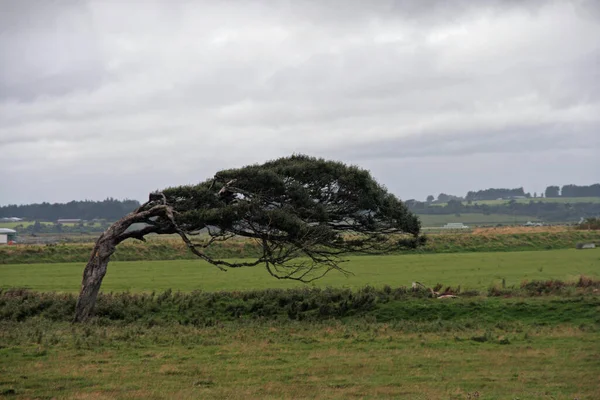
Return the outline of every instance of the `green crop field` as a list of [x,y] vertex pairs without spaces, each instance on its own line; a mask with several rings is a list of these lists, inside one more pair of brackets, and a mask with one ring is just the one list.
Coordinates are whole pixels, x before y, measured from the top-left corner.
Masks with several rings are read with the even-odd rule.
[[514,224],[522,224],[528,221],[540,221],[536,217],[522,216],[514,216],[502,214],[491,214],[487,215],[480,213],[465,213],[458,216],[451,214],[443,215],[417,214],[424,227],[437,227],[442,226],[448,223],[461,222],[465,224],[478,225]]
[[[433,254],[386,256],[369,256],[351,257],[344,267],[354,274],[347,277],[337,272],[333,272],[312,284],[320,287],[331,286],[356,288],[368,285],[410,286],[414,280],[432,285],[438,283],[466,288],[485,288],[504,279],[507,285],[518,285],[522,280],[543,279],[558,279],[569,280],[581,274],[600,277],[600,253],[595,250],[573,250],[518,252]],[[170,289],[184,291],[201,290],[205,291],[262,289],[269,288],[289,288],[304,285],[297,282],[273,279],[262,267],[236,269],[223,272],[201,260],[174,260],[170,261],[151,261],[111,262],[103,287],[104,291],[119,291],[146,292]],[[51,264],[16,264],[0,265],[0,287],[21,287],[36,290],[78,292],[84,263],[55,263]]]

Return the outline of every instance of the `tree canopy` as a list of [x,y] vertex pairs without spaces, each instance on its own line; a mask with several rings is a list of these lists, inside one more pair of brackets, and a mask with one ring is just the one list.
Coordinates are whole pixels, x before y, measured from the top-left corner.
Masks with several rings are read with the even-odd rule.
[[[358,167],[302,155],[295,155],[261,164],[220,171],[212,178],[196,185],[173,187],[150,194],[149,201],[111,226],[99,239],[85,271],[78,309],[79,320],[84,319],[91,309],[86,300],[90,295],[93,301],[99,287],[97,270],[105,271],[108,260],[118,243],[129,238],[142,239],[149,234],[178,234],[195,255],[223,269],[264,265],[269,273],[276,278],[309,281],[319,278],[331,270],[345,271],[339,266],[343,256],[352,253],[380,254],[407,247],[417,247],[425,241],[420,234],[420,220],[407,209],[406,205],[373,179],[369,172]],[[258,242],[262,249],[262,256],[255,260],[235,262],[210,258],[201,250],[215,241],[227,240],[233,237],[244,237]],[[209,241],[195,240],[207,232]]]
[[526,194],[522,186],[519,188],[508,189],[504,188],[490,188],[485,190],[471,191],[468,192],[465,198],[467,200],[475,201],[488,200],[495,200],[499,198],[509,198],[517,196],[520,197],[526,197]]

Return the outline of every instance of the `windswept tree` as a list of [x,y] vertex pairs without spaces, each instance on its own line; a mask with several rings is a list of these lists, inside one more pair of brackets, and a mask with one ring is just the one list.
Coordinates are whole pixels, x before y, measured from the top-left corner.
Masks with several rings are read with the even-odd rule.
[[[321,277],[333,270],[347,273],[340,265],[344,256],[353,253],[381,254],[407,247],[413,248],[422,244],[425,238],[420,235],[420,222],[403,203],[374,180],[368,171],[341,163],[300,155],[296,155],[261,164],[218,172],[213,178],[197,185],[174,187],[150,194],[148,201],[112,225],[98,238],[84,271],[74,321],[83,322],[91,315],[108,263],[118,244],[128,239],[143,240],[147,234],[178,234],[193,254],[224,271],[231,268],[262,266],[275,278],[296,280],[307,282]],[[207,256],[203,250],[215,242],[228,240],[233,237],[243,237],[256,242],[262,252],[258,258],[240,262],[217,259]],[[208,240],[198,240],[208,235]]]

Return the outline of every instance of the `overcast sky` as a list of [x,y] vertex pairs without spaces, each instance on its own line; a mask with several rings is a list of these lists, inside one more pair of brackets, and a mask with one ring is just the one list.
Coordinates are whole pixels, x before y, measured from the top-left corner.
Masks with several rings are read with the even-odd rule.
[[600,1],[440,1],[291,0],[287,1],[170,1],[0,0],[0,204],[55,202],[112,197],[146,200],[148,192],[169,186],[200,182],[217,171],[301,152],[361,165],[402,199],[424,198],[442,192],[463,195],[468,191],[493,187],[523,187],[533,193],[551,185],[600,183]]

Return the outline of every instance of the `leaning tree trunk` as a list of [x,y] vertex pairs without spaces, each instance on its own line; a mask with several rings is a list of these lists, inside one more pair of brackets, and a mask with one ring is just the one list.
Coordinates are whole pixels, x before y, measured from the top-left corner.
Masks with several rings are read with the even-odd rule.
[[[171,209],[165,204],[164,195],[161,194],[164,204],[152,206],[156,201],[151,196],[151,200],[113,224],[99,237],[91,253],[90,258],[84,270],[81,288],[78,298],[73,322],[84,322],[89,318],[93,310],[102,281],[107,271],[107,267],[111,256],[115,251],[117,245],[128,238],[132,238],[144,241],[144,235],[151,233],[175,233],[175,224]],[[131,225],[139,222],[145,222],[147,226],[136,231],[127,231]],[[152,217],[166,217],[166,224],[156,220],[151,220]]]
[[110,234],[110,228],[107,232],[103,233],[96,243],[83,273],[82,285],[76,306],[74,322],[84,322],[89,318],[93,310],[102,281],[107,271],[107,267],[111,256],[115,251],[118,239]]

